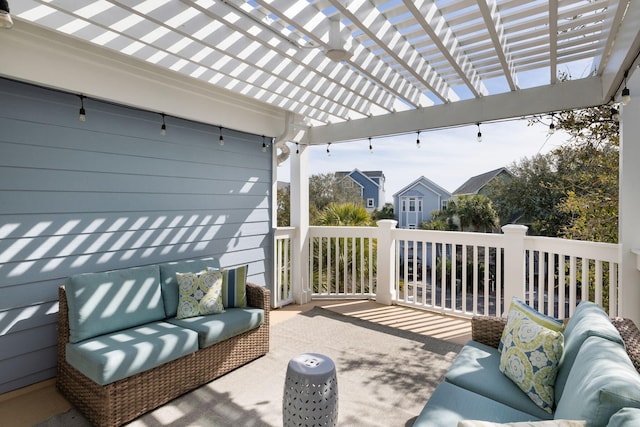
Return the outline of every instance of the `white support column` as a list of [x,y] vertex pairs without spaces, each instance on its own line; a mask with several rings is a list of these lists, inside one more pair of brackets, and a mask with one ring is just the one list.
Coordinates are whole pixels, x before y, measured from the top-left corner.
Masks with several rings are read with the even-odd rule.
[[523,225],[508,224],[502,227],[504,235],[504,298],[503,317],[507,314],[511,300],[515,296],[524,300],[525,278],[525,257],[524,240],[528,227]]
[[387,305],[392,305],[396,298],[395,289],[395,240],[392,236],[392,230],[396,228],[397,221],[393,220],[381,220],[376,222],[378,226],[377,249],[377,277],[376,302]]
[[621,106],[620,150],[619,238],[620,262],[619,269],[618,316],[631,318],[638,325],[640,325],[640,272],[637,265],[637,257],[631,250],[640,249],[640,196],[638,192],[640,184],[640,73],[635,72],[627,83],[633,98],[627,106]]
[[296,304],[305,304],[311,301],[312,294],[309,283],[309,251],[308,238],[309,222],[308,159],[309,155],[306,145],[299,145],[299,154],[291,154],[290,159],[291,170],[290,175],[290,209],[291,215],[290,222],[291,226],[297,228],[292,246],[291,272],[292,276],[293,297]]

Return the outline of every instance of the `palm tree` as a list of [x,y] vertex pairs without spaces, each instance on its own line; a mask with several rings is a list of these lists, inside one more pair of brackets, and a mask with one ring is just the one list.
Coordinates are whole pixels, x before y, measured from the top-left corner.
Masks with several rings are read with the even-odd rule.
[[319,217],[319,224],[325,226],[367,226],[371,225],[371,218],[369,213],[363,206],[353,203],[329,203],[321,213]]
[[[330,238],[323,246],[323,259],[320,261],[320,249],[322,237],[313,242],[314,262],[313,266],[314,282],[314,292],[339,292],[340,279],[346,277],[346,283],[342,283],[345,292],[349,291],[356,293],[362,292],[362,284],[358,282],[362,272],[367,275],[370,269],[375,276],[376,264],[376,241],[369,242],[370,238]],[[319,224],[326,226],[370,226],[372,221],[369,213],[363,206],[353,203],[330,203],[321,213],[318,219]],[[330,253],[332,258],[327,258]],[[319,282],[322,276],[322,283]],[[355,283],[352,278],[356,278]]]

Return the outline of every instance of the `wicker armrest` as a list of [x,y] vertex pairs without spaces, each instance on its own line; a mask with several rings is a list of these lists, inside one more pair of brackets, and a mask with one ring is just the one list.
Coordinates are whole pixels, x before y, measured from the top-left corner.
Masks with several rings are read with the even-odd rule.
[[640,371],[640,331],[631,319],[616,317],[611,319],[613,325],[617,328],[621,335],[625,344],[626,350],[634,366],[639,373]]
[[257,285],[253,283],[247,283],[247,305],[253,307],[257,308],[261,308],[267,311],[270,309],[270,290],[265,287]]
[[472,319],[472,339],[477,342],[496,348],[498,348],[504,327],[506,323],[506,318],[490,316],[474,316]]

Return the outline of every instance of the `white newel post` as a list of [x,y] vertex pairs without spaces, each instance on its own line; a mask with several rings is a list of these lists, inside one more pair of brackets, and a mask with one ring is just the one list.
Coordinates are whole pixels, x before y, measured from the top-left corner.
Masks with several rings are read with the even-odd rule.
[[503,317],[507,314],[512,297],[516,296],[524,300],[525,278],[525,259],[524,238],[529,227],[523,225],[509,224],[502,227],[504,235],[504,298]]
[[637,193],[640,186],[640,135],[640,99],[636,94],[640,93],[640,74],[638,69],[628,82],[628,86],[634,99],[627,105],[621,107],[620,150],[619,234],[620,266],[619,264],[618,316],[632,319],[636,324],[640,326],[640,256],[632,251],[640,252],[640,198]]
[[397,220],[383,220],[377,221],[378,228],[377,247],[377,278],[376,301],[381,304],[392,305],[396,298],[395,291],[395,240],[392,236],[392,230],[396,228]]
[[309,248],[308,241],[309,219],[308,162],[309,155],[305,144],[298,147],[299,153],[291,156],[290,187],[290,199],[291,225],[296,229],[295,236],[291,245],[292,251],[291,268],[293,296],[295,304],[305,304],[311,301],[311,292],[309,282]]

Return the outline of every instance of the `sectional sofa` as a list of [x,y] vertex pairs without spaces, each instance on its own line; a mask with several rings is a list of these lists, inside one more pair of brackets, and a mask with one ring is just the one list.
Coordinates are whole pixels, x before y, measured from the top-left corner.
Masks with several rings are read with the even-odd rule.
[[[588,302],[581,302],[570,319],[562,326],[559,339],[563,344],[553,380],[552,405],[546,410],[537,404],[511,379],[500,370],[501,352],[498,348],[504,337],[506,319],[493,317],[477,317],[472,320],[472,340],[465,345],[415,421],[414,427],[438,427],[511,425],[552,426],[585,425],[589,427],[602,427],[640,426],[640,376],[637,371],[640,367],[639,344],[640,333],[631,320],[618,318],[611,320],[599,305]],[[579,421],[584,423],[568,424],[566,420]]]
[[266,288],[246,282],[246,266],[223,270],[225,280],[233,281],[224,298],[227,304],[222,313],[181,318],[176,317],[180,299],[176,273],[192,273],[220,269],[217,259],[200,259],[96,273],[82,274],[70,277],[59,291],[57,388],[92,423],[101,427],[121,425],[268,352],[270,293]]

